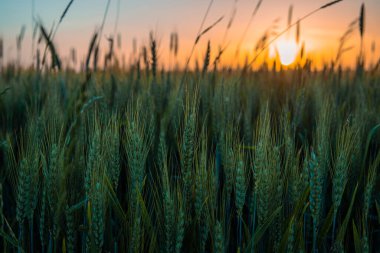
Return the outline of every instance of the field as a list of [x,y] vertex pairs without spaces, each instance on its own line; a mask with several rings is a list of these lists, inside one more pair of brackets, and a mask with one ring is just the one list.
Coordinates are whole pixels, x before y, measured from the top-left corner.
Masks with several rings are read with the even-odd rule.
[[378,130],[380,97],[379,75],[367,73],[359,76],[349,73],[336,73],[330,70],[314,73],[304,69],[289,72],[248,71],[239,78],[233,73],[191,73],[186,86],[180,86],[182,74],[161,72],[157,78],[132,69],[126,75],[118,72],[100,73],[83,83],[84,75],[70,73],[44,74],[29,72],[4,74],[1,83],[2,90],[12,87],[1,95],[2,183],[2,223],[3,247],[6,252],[17,246],[28,248],[34,247],[37,251],[66,248],[69,252],[77,252],[82,247],[98,250],[182,252],[191,247],[197,251],[234,251],[239,248],[243,251],[309,251],[315,247],[327,252],[333,246],[341,250],[354,247],[366,253],[379,242],[377,173],[380,160]]
[[[359,55],[356,69],[344,69],[335,61],[319,70],[312,68],[311,61],[305,59],[288,68],[263,66],[254,70],[248,63],[238,68],[223,68],[210,59],[211,46],[209,42],[201,66],[193,69],[160,69],[156,40],[152,37],[141,58],[127,68],[122,69],[113,58],[112,46],[103,70],[97,67],[96,43],[99,33],[93,36],[83,71],[78,72],[62,66],[50,36],[40,24],[41,37],[51,60],[36,63],[38,67],[28,69],[9,64],[0,69],[0,251],[5,252],[305,252],[378,252],[380,243],[380,197],[379,193],[380,139],[380,64],[365,68],[363,55]],[[356,24],[363,38],[363,12]],[[263,41],[262,52],[267,49],[268,41]],[[194,47],[200,40],[210,26],[196,40]]]

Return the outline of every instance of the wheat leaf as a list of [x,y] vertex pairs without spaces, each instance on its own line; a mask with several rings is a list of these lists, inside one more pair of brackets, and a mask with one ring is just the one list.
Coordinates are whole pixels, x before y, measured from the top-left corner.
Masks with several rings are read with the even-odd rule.
[[75,0],[71,0],[66,7],[60,18],[59,22],[60,24],[67,13],[69,9],[74,1]]

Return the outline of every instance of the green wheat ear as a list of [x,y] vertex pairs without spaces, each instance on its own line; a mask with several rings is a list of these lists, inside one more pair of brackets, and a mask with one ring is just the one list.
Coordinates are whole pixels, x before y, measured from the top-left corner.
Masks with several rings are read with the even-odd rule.
[[317,235],[319,226],[321,211],[323,188],[322,189],[323,179],[321,173],[321,168],[319,164],[318,158],[312,149],[309,164],[309,172],[310,182],[309,180],[310,188],[310,194],[309,196],[310,208],[313,221],[313,251],[315,252],[317,245]]
[[24,220],[27,215],[27,210],[29,198],[28,196],[30,187],[30,179],[28,176],[28,161],[24,158],[20,163],[20,165],[18,169],[18,177],[17,198],[17,204],[16,215],[16,219],[19,223],[23,223]]
[[104,191],[100,182],[95,182],[91,190],[90,198],[91,204],[91,236],[93,244],[97,250],[97,251],[101,251],[104,241],[105,218],[105,200]]
[[337,140],[337,144],[336,151],[337,151],[335,164],[333,176],[333,184],[332,195],[334,211],[335,216],[340,206],[342,198],[346,185],[348,181],[351,164],[351,157],[354,151],[355,139],[356,141],[354,129],[346,124],[338,133]]
[[218,221],[217,220],[214,230],[214,252],[219,253],[223,253],[224,251],[224,239],[222,226],[220,222]]
[[365,6],[364,2],[361,6],[359,21],[359,29],[361,38],[363,39],[365,30]]
[[150,41],[151,59],[151,68],[154,81],[156,79],[157,67],[157,46],[155,38],[154,39],[153,34],[151,31],[150,37]]
[[76,230],[75,217],[73,211],[69,210],[69,208],[70,207],[66,206],[65,214],[66,222],[66,233],[67,243],[66,241],[67,247],[67,252],[72,253],[76,252],[75,251],[76,237]]
[[195,126],[196,122],[195,120],[195,116],[192,112],[187,118],[185,124],[183,136],[182,151],[182,157],[181,161],[182,161],[183,176],[184,190],[186,194],[186,202],[189,204],[192,200],[193,173],[194,152],[195,146]]
[[242,214],[242,210],[245,202],[246,190],[246,178],[245,174],[243,161],[239,161],[237,165],[236,172],[235,190],[236,194],[235,201],[238,212],[238,215],[241,216]]
[[172,252],[174,248],[174,244],[175,226],[175,213],[174,202],[171,196],[169,191],[165,191],[163,194],[163,199],[164,223],[165,243],[165,251],[168,252]]
[[183,207],[180,207],[178,211],[176,228],[175,241],[175,251],[176,253],[180,253],[182,248],[185,230],[185,212]]
[[207,46],[206,52],[205,54],[203,67],[202,72],[202,76],[204,76],[207,72],[210,62],[210,56],[211,46],[210,41],[208,41]]

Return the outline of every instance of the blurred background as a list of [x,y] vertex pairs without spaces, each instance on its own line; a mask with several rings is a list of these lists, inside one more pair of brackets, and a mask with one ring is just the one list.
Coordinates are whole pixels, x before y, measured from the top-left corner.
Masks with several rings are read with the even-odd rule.
[[[149,42],[149,33],[152,31],[158,42],[158,51],[159,63],[165,66],[169,65],[169,42],[171,33],[176,32],[179,38],[177,59],[179,65],[183,65],[189,54],[210,1],[204,0],[111,0],[102,35],[100,52],[103,56],[108,49],[108,37],[115,36],[115,52],[120,61],[128,65],[133,59],[133,54]],[[329,1],[319,0],[263,0],[256,16],[252,20],[252,14],[258,2],[253,0],[218,0],[213,2],[203,27],[210,25],[223,15],[224,19],[202,38],[193,55],[194,60],[202,58],[208,41],[211,40],[212,56],[218,54],[218,47],[226,47],[221,64],[232,66],[243,63],[246,56],[252,54],[257,42],[271,26],[276,33],[286,28],[289,14],[289,8],[292,4],[292,22]],[[33,28],[39,19],[48,30],[57,24],[62,13],[69,1],[57,0],[1,0],[0,5],[0,37],[3,41],[3,62],[7,63],[19,60],[21,65],[30,67],[35,56],[33,49],[37,47],[38,31],[33,41]],[[312,16],[301,23],[299,45],[304,44],[305,53],[313,59],[316,67],[335,59],[339,46],[339,40],[346,31],[350,23],[359,17],[362,1],[352,0],[345,0]],[[74,1],[53,39],[58,52],[64,63],[69,63],[74,48],[78,62],[73,67],[78,68],[85,57],[94,31],[101,26],[108,0],[82,0]],[[366,9],[364,46],[367,64],[372,64],[379,58],[380,46],[376,50],[376,44],[380,44],[380,14],[380,0],[368,0],[364,1]],[[349,37],[346,44],[347,50],[341,60],[343,67],[354,67],[360,48],[360,38],[359,29],[355,29]],[[286,40],[294,41],[296,31],[295,27],[279,39],[279,44],[273,44],[268,51],[268,57],[275,57],[275,51],[289,50],[289,46],[280,41]],[[18,56],[17,39],[24,31],[24,35]],[[230,30],[226,34],[226,28],[233,15],[234,17]],[[236,53],[238,47],[239,54]]]

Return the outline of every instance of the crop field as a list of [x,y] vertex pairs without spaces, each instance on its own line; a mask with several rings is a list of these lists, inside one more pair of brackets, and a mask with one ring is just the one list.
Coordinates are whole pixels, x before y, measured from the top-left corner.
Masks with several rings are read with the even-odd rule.
[[[166,252],[380,252],[380,180],[380,62],[365,68],[365,57],[361,51],[354,69],[342,68],[338,61],[345,48],[341,47],[336,60],[320,69],[312,68],[312,62],[300,53],[298,62],[287,68],[278,63],[273,67],[263,64],[257,69],[251,68],[255,58],[236,68],[220,67],[217,62],[223,53],[221,49],[216,59],[212,58],[213,42],[208,43],[201,62],[194,68],[162,68],[154,34],[132,65],[122,68],[114,58],[112,43],[102,67],[98,66],[98,41],[102,34],[98,30],[92,37],[81,72],[65,66],[57,53],[50,33],[39,23],[40,42],[45,48],[34,68],[22,68],[12,63],[0,68],[0,252]],[[364,5],[347,32],[357,31],[364,40]],[[218,20],[198,33],[194,46],[207,43],[201,38],[218,24]],[[257,49],[258,55],[267,50],[271,40],[264,37]],[[171,35],[171,49],[175,55],[177,35]],[[333,1],[316,10],[322,11],[342,1]],[[286,30],[299,25],[299,20],[293,24],[291,20]],[[61,17],[61,22],[71,6],[71,0]]]

